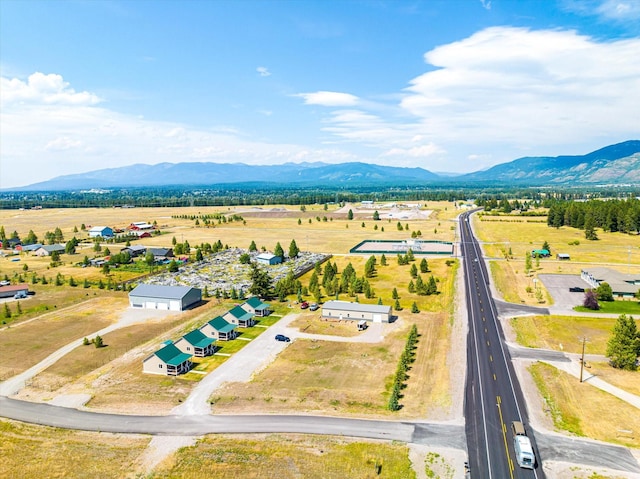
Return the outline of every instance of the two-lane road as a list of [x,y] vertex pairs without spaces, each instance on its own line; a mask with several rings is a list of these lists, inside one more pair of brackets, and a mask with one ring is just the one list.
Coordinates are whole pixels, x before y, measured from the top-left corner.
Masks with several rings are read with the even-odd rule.
[[538,460],[537,468],[533,470],[522,469],[517,464],[510,425],[511,421],[520,421],[528,426],[528,419],[524,400],[510,359],[509,352],[503,341],[504,336],[497,318],[496,308],[490,293],[488,272],[478,243],[474,237],[469,222],[470,212],[460,215],[461,253],[463,259],[466,293],[466,304],[469,317],[467,376],[465,403],[466,432],[471,478],[503,479],[526,478],[545,478],[539,463],[539,456],[531,428],[526,428]]

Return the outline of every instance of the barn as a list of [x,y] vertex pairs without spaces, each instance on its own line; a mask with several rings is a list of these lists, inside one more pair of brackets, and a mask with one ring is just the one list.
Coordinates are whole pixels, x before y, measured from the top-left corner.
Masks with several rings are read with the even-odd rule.
[[275,256],[274,254],[268,253],[262,253],[256,256],[256,261],[261,264],[269,265],[273,265],[278,264],[282,262],[282,258],[279,256]]
[[202,298],[202,294],[200,289],[187,286],[170,286],[158,285],[140,284],[129,293],[130,307],[139,308],[180,311],[184,310],[200,302]]
[[390,322],[392,314],[392,310],[391,306],[367,304],[343,301],[334,300],[325,302],[322,308],[322,319],[352,320],[359,321],[363,320],[373,322]]

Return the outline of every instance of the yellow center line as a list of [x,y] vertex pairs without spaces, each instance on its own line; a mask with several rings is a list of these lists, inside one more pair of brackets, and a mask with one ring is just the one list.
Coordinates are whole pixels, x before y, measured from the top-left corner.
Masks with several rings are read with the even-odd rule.
[[501,409],[501,397],[497,395],[497,405],[501,422],[503,435],[504,444],[506,457],[509,464],[509,470],[511,478],[512,479],[514,478],[513,472],[514,468],[513,463],[510,458],[509,455],[507,440],[507,429],[505,424],[503,420]]

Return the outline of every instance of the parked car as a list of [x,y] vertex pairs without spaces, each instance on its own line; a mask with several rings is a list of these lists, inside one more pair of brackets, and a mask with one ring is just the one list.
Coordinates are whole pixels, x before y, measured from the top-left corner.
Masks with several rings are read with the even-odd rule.
[[281,334],[277,334],[275,337],[275,340],[278,341],[285,342],[289,342],[291,341],[289,337],[286,336]]
[[571,292],[581,292],[581,293],[585,291],[584,288],[580,287],[570,287],[569,290]]
[[301,303],[300,306],[301,309],[305,309],[309,308],[309,303],[305,301]]
[[315,311],[319,309],[319,305],[316,303],[311,303],[309,306],[310,311]]
[[1,282],[0,280],[0,286],[6,286],[11,285],[11,282],[6,280],[2,280]]
[[23,299],[27,298],[27,294],[25,292],[21,291],[14,295],[14,299]]

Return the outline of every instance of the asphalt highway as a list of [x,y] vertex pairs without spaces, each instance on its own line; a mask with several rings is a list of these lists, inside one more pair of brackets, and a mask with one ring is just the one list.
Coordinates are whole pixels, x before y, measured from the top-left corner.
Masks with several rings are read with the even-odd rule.
[[[466,298],[469,325],[467,365],[467,381],[464,407],[469,465],[472,478],[502,479],[539,478],[545,477],[539,462],[540,458],[533,431],[528,425],[528,420],[524,399],[511,363],[510,353],[504,342],[504,336],[497,318],[497,310],[490,292],[488,271],[479,246],[470,227],[469,218],[471,211],[460,215],[461,250],[465,278]],[[518,465],[513,447],[513,438],[510,427],[511,421],[520,421],[524,424],[538,461],[537,468],[533,470],[522,469]]]

